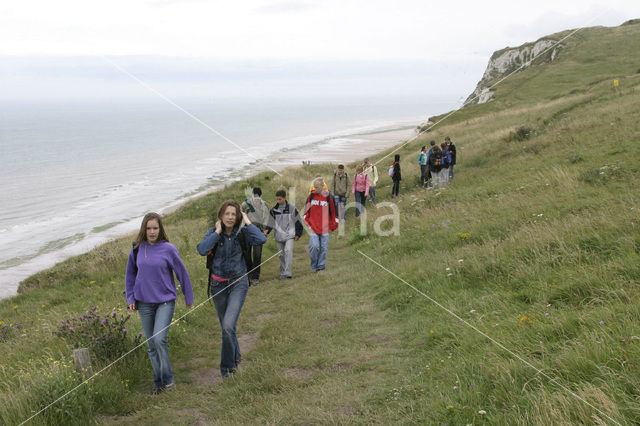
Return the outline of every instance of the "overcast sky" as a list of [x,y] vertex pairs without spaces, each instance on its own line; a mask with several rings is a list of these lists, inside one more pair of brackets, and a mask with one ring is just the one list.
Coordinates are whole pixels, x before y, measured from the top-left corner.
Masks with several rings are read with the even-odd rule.
[[463,97],[471,91],[480,77],[492,52],[507,46],[515,46],[561,30],[594,25],[616,26],[627,20],[640,17],[640,2],[636,0],[582,1],[539,0],[535,2],[497,1],[451,1],[429,2],[422,0],[379,1],[331,0],[244,0],[240,1],[162,0],[73,1],[4,0],[0,5],[0,83],[3,89],[0,99],[111,96],[115,94],[143,96],[144,88],[133,89],[134,80],[105,61],[106,57],[155,87],[175,96],[207,93],[227,96],[255,94],[274,97],[279,94],[309,96],[334,94],[355,95],[430,95],[436,98]]

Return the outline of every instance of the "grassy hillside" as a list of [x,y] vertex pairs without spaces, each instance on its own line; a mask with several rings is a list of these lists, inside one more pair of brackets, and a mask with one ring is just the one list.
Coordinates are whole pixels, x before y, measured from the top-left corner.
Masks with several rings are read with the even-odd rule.
[[[640,24],[619,27],[583,29],[570,39],[556,61],[517,73],[498,87],[494,101],[457,112],[424,137],[401,149],[404,180],[396,203],[401,213],[400,236],[382,236],[372,232],[374,223],[392,212],[390,207],[370,208],[364,236],[351,211],[343,235],[332,234],[327,271],[314,276],[309,271],[305,237],[296,245],[293,280],[277,281],[278,260],[272,258],[263,268],[261,286],[251,288],[237,328],[245,355],[239,374],[222,384],[217,378],[220,333],[213,305],[203,305],[171,328],[169,342],[178,389],[160,396],[150,396],[151,370],[143,347],[32,420],[33,424],[85,424],[89,422],[136,424],[368,424],[636,424],[640,414],[640,199],[640,73]],[[82,381],[69,365],[71,346],[50,332],[64,319],[81,315],[94,305],[100,314],[123,311],[124,268],[131,237],[126,237],[25,280],[18,297],[0,302],[0,321],[13,325],[0,341],[0,401],[0,420],[8,425],[20,423]],[[259,184],[268,195],[280,187],[297,187],[295,202],[300,207],[315,173],[332,174],[331,164],[284,170],[282,177],[265,173],[189,203],[167,217],[168,233],[188,267],[199,304],[204,298],[204,262],[194,249],[208,227],[212,211],[226,198],[242,199],[245,187]],[[440,141],[449,134],[459,148],[455,182],[444,190],[427,191],[418,186],[417,152],[429,139]],[[379,201],[390,201],[390,180],[383,175],[378,191]],[[532,129],[529,137],[519,141],[513,131],[523,125]],[[125,323],[131,337],[140,330],[137,316]],[[277,251],[271,238],[262,256],[266,260]],[[180,298],[175,318],[187,313]],[[378,164],[383,173],[389,160]]]

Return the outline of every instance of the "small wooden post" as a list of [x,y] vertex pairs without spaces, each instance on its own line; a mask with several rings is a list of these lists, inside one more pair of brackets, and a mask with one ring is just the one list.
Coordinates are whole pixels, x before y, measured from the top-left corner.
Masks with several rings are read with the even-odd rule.
[[73,350],[74,364],[76,370],[80,373],[86,378],[91,377],[93,374],[91,363],[89,350],[86,348],[82,348]]

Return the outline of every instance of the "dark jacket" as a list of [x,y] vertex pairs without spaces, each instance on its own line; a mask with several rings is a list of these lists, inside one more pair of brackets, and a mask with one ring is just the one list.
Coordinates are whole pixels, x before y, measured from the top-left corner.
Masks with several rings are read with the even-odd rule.
[[454,165],[456,164],[456,148],[454,144],[452,143],[448,145],[447,146],[451,154],[451,164]]
[[398,181],[402,180],[401,176],[401,172],[400,163],[398,162],[394,162],[393,167],[394,167],[393,172],[392,180],[394,181]]
[[215,228],[210,228],[207,232],[203,240],[197,245],[197,249],[200,255],[205,256],[217,245],[211,269],[212,273],[219,277],[233,279],[246,275],[247,269],[238,237],[238,232],[244,232],[246,244],[255,246],[264,244],[266,241],[266,237],[255,225],[251,224],[241,229],[237,226],[230,235],[223,231],[221,235],[215,232]]

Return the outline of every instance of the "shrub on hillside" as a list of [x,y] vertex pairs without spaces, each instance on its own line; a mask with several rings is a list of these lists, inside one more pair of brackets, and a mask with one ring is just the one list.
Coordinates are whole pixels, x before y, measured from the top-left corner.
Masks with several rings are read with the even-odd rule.
[[118,316],[116,311],[103,315],[97,314],[97,307],[92,307],[88,312],[80,317],[67,319],[59,324],[57,330],[51,333],[64,339],[74,348],[88,348],[95,358],[102,361],[112,361],[140,343],[142,337],[141,333],[134,338],[129,337],[125,323],[130,319],[131,314]]
[[523,125],[517,128],[509,134],[507,138],[507,142],[518,141],[524,141],[529,139],[533,135],[533,131],[531,127]]

